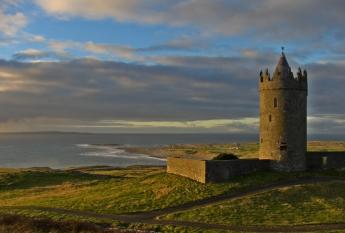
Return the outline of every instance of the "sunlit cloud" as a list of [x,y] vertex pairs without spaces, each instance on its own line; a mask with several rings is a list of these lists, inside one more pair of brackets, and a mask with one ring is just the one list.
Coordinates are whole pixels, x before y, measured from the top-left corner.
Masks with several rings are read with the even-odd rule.
[[26,26],[27,22],[27,18],[26,17],[23,13],[19,12],[13,13],[15,14],[11,14],[5,13],[0,7],[0,33],[6,36],[13,36],[19,31]]
[[127,59],[131,59],[135,58],[136,54],[134,49],[126,46],[122,46],[105,44],[99,44],[92,42],[88,42],[84,44],[83,48],[87,51],[95,53],[105,54],[109,54],[115,56],[116,56]]
[[[341,16],[344,9],[344,5],[343,1],[337,0],[326,1],[316,0],[305,0],[301,1],[293,0],[289,1],[283,0],[264,0],[244,2],[223,0],[211,1],[206,0],[192,1],[183,0],[171,1],[161,1],[157,8],[157,1],[151,0],[147,1],[135,0],[128,1],[116,0],[73,0],[75,1],[65,0],[54,1],[46,0],[36,0],[36,3],[46,12],[61,18],[76,17],[82,17],[90,19],[98,19],[110,18],[121,21],[130,21],[139,23],[156,24],[164,23],[169,25],[178,26],[183,26],[187,25],[197,27],[203,30],[230,35],[243,34],[250,32],[258,33],[262,37],[266,37],[274,34],[276,38],[293,37],[298,37],[302,38],[308,35],[319,35],[342,24],[345,18]],[[269,14],[269,20],[266,19]],[[317,27],[314,26],[317,21]]]
[[28,39],[28,41],[33,42],[42,43],[46,41],[46,38],[44,36],[40,35],[30,35]]
[[[13,55],[13,59],[18,60],[35,62],[39,62],[46,61],[46,59],[53,60],[64,60],[69,58],[69,54],[67,52],[63,51],[43,51],[35,49],[27,49],[25,50],[19,51]],[[45,60],[40,60],[43,59]]]
[[205,120],[183,121],[135,121],[113,120],[104,120],[99,122],[100,125],[94,127],[132,127],[136,128],[149,127],[159,127],[190,128],[203,128],[207,129],[219,127],[223,127],[231,125],[242,124],[252,125],[256,126],[258,123],[258,118],[243,118],[241,119],[217,119]]

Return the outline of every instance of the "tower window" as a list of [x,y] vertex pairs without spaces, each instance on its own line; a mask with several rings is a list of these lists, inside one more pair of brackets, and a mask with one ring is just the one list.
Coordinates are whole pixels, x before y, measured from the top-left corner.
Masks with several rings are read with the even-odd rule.
[[272,117],[270,113],[269,118],[269,122],[273,121],[272,120]]
[[274,98],[274,108],[277,108],[278,106],[278,102],[277,98]]
[[262,137],[260,141],[261,141],[262,144],[263,142],[263,138]]
[[285,142],[281,142],[280,147],[280,151],[286,151],[287,149],[287,143]]

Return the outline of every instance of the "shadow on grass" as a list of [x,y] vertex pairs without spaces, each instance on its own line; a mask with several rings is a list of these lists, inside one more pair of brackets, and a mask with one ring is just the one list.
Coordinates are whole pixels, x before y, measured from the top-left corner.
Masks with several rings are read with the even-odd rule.
[[122,177],[118,177],[102,175],[98,175],[85,173],[74,171],[23,171],[21,172],[4,174],[0,176],[0,191],[5,191],[15,189],[24,189],[36,187],[43,187],[47,186],[58,185],[68,182],[74,183],[78,183],[94,181],[118,178],[124,178]]
[[[83,232],[92,232],[96,233],[101,232],[105,232],[105,227],[109,229],[110,225],[100,225],[86,222],[68,221],[59,222],[48,219],[42,218],[37,219],[31,218],[15,215],[5,215],[0,217],[0,230],[6,230],[6,232],[40,232],[76,232],[74,233]],[[116,232],[114,231],[106,231],[107,232]]]

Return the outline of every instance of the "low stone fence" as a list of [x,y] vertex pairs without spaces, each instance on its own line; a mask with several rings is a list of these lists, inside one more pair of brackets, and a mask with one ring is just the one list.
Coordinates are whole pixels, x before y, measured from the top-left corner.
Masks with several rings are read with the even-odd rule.
[[345,152],[308,152],[306,157],[307,165],[308,169],[314,170],[321,169],[332,169],[345,168]]
[[265,171],[270,169],[270,160],[248,159],[240,159],[236,160],[206,160],[206,182],[224,182],[229,180],[234,177],[241,175],[252,173],[258,171]]
[[[178,158],[170,157],[167,161],[167,172],[170,173],[186,177],[202,183],[214,182],[212,183],[221,182],[225,182],[236,176],[247,174],[257,171],[265,171],[270,170],[270,160],[249,159],[227,160],[201,160]],[[333,169],[345,168],[345,152],[308,152],[306,158],[308,170]]]
[[270,160],[249,159],[227,160],[199,160],[189,159],[177,158],[169,157],[167,163],[167,172],[170,173],[180,175],[197,181],[202,183],[215,182],[223,182],[227,181],[236,176],[251,173],[257,171],[269,170],[270,164]]
[[195,180],[199,182],[204,183],[206,182],[206,161],[204,160],[198,160],[188,159],[169,157],[167,160],[167,172],[170,173],[186,177]]

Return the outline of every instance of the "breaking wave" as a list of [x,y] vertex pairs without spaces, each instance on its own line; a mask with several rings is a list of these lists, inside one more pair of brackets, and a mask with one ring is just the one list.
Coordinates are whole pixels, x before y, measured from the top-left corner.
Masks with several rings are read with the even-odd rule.
[[104,157],[108,157],[124,159],[136,160],[138,159],[157,160],[166,161],[166,159],[149,156],[150,155],[140,154],[128,153],[125,149],[125,147],[129,147],[129,145],[116,145],[118,144],[110,145],[105,145],[85,144],[77,144],[76,146],[85,150],[79,154],[83,156]]

